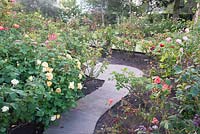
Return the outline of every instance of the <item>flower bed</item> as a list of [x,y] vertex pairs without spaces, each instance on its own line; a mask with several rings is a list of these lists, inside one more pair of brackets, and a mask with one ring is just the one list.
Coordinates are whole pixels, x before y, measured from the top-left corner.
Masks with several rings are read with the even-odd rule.
[[[50,18],[44,18],[38,13],[32,13],[32,14],[21,12],[16,12],[14,2],[2,1],[0,3],[2,10],[0,16],[1,20],[0,25],[0,90],[0,133],[4,134],[6,133],[14,133],[19,130],[14,128],[32,128],[37,130],[38,125],[46,128],[57,119],[61,118],[61,113],[71,108],[76,106],[76,100],[82,95],[81,90],[83,87],[82,83],[84,79],[85,66],[82,64],[92,57],[97,60],[100,52],[100,49],[92,49],[89,44],[87,37],[83,38],[84,34],[77,30],[68,27],[68,25],[58,20],[54,21]],[[88,51],[93,52],[92,54],[88,55]],[[25,127],[19,127],[25,125]],[[96,62],[94,62],[94,67]]]
[[[112,133],[170,133],[174,134],[177,133],[200,133],[199,124],[199,98],[200,92],[199,87],[200,83],[199,78],[200,69],[199,52],[200,52],[198,36],[199,36],[199,28],[193,27],[192,31],[187,28],[183,31],[175,33],[165,33],[163,37],[156,40],[157,44],[150,42],[146,42],[143,47],[147,50],[148,54],[156,60],[156,64],[151,64],[152,68],[148,76],[149,77],[135,78],[134,75],[126,71],[122,74],[114,73],[114,77],[117,81],[116,88],[128,88],[131,94],[125,98],[117,105],[103,116],[104,126],[98,126],[99,129],[94,132],[99,133],[105,132]],[[113,122],[106,123],[106,119]],[[139,105],[135,105],[139,103]]]

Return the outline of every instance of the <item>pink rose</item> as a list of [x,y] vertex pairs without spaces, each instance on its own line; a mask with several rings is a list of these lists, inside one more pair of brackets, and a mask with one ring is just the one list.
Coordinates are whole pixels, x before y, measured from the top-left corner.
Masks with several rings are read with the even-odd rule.
[[171,91],[171,87],[169,85],[165,84],[163,84],[162,87],[162,91],[167,91],[165,90]]
[[157,75],[154,79],[154,83],[156,84],[160,84],[161,82],[161,78],[158,76]]
[[15,3],[17,1],[15,0],[10,0],[11,3]]
[[173,38],[170,37],[166,38],[167,43],[168,42],[171,42],[173,40],[171,39]]
[[57,39],[57,35],[53,33],[53,34],[48,35],[48,40],[53,41]]
[[109,99],[108,102],[109,107],[113,102],[113,99]]
[[2,31],[6,29],[2,26],[0,26],[0,31]]
[[152,121],[153,124],[158,124],[159,122],[157,118],[155,116]]

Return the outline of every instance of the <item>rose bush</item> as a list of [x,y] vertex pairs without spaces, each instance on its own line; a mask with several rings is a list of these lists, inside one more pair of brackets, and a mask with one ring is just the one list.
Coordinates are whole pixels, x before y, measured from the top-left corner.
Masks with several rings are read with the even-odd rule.
[[[24,36],[16,29],[8,29],[10,30],[0,32],[1,36],[0,43],[1,41],[0,48],[1,57],[0,59],[1,65],[0,82],[1,96],[0,107],[2,107],[1,117],[1,131],[3,134],[10,125],[16,125],[19,123],[30,122],[32,121],[41,122],[45,125],[49,125],[51,121],[51,116],[58,115],[65,110],[75,105],[75,101],[80,95],[80,90],[82,87],[81,82],[83,78],[79,76],[83,74],[81,68],[81,62],[77,59],[72,57],[65,48],[61,46],[57,46],[52,44],[53,48],[47,48],[38,43],[37,45],[27,43],[27,40],[20,40]],[[73,82],[74,86],[70,88],[70,83]],[[10,108],[5,110],[5,106],[6,107]]]
[[[4,134],[11,128],[24,123],[35,123],[41,124],[47,127],[54,121],[60,118],[60,114],[76,105],[76,100],[81,96],[81,90],[83,87],[82,82],[84,78],[84,69],[82,63],[88,60],[83,55],[88,46],[78,39],[82,39],[83,35],[77,36],[74,35],[73,29],[68,28],[66,24],[59,21],[57,22],[50,19],[44,18],[38,13],[34,13],[32,14],[14,11],[14,3],[10,3],[6,0],[0,2],[0,6],[4,9],[1,13],[0,32],[0,100],[0,133]],[[68,37],[66,33],[68,33]]]
[[[145,82],[144,78],[136,78],[132,75],[114,73],[114,77],[117,81],[116,87],[119,88],[125,87],[132,91],[143,103],[143,107],[138,107],[139,111],[137,114],[143,117],[147,122],[146,126],[141,132],[139,128],[137,130],[138,133],[154,132],[153,133],[187,133],[200,133],[199,122],[199,112],[200,86],[200,67],[199,54],[200,50],[199,45],[199,28],[193,27],[192,31],[187,29],[188,30],[181,31],[177,33],[167,33],[163,34],[162,38],[158,39],[154,38],[154,41],[150,41],[146,42],[145,48],[148,48],[147,53],[154,57],[157,62],[150,71],[149,77],[147,78],[147,82]],[[141,85],[140,88],[136,85]]]

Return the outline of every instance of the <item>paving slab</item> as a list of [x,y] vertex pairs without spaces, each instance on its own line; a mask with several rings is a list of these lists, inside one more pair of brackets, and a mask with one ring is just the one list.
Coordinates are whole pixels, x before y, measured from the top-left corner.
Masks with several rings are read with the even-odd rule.
[[[104,80],[105,80],[105,82],[102,87],[88,95],[80,99],[77,103],[77,107],[63,114],[62,113],[62,118],[58,121],[58,125],[52,126],[44,133],[47,134],[93,134],[95,127],[96,124],[98,120],[102,115],[122,98],[128,94],[128,90],[126,89],[116,90],[115,85],[115,81],[113,81],[107,80],[112,77],[111,72],[115,71],[120,73],[123,68],[127,68],[130,71],[134,72],[137,77],[138,75],[138,77],[143,75],[143,72],[139,69],[127,66],[111,64],[112,65],[108,65],[108,68],[97,78]],[[113,103],[109,105],[108,102],[109,98],[113,100]]]

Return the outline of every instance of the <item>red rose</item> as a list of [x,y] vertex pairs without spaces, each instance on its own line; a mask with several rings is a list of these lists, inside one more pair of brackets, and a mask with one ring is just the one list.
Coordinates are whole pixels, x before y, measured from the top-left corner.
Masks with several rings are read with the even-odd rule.
[[154,117],[152,121],[153,124],[158,124],[159,123],[158,119]]
[[164,47],[165,45],[164,44],[160,44],[160,47]]
[[156,46],[152,46],[150,49],[151,51],[155,50]]
[[161,82],[161,78],[158,76],[157,75],[154,79],[154,83],[156,84],[160,84]]

